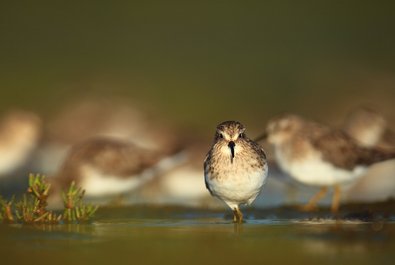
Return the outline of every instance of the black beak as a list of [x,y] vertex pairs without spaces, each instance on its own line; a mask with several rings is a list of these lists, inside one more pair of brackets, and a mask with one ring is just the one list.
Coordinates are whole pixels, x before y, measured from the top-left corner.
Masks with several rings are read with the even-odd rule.
[[254,139],[255,142],[258,142],[263,140],[263,141],[267,139],[268,135],[268,134],[266,131]]
[[234,150],[235,144],[233,141],[230,141],[228,144],[228,146],[231,150],[231,163],[233,163],[234,154]]

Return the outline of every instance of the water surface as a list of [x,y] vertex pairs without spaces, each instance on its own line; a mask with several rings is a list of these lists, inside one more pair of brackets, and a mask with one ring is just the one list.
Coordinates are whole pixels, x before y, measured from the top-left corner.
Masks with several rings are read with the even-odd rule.
[[18,264],[63,264],[88,263],[109,264],[113,263],[142,264],[269,264],[277,263],[308,264],[314,263],[325,264],[392,264],[395,257],[395,225],[391,220],[368,222],[356,219],[338,220],[331,217],[310,218],[300,217],[286,219],[284,215],[268,211],[248,210],[246,216],[247,222],[238,226],[231,223],[229,214],[222,211],[181,209],[177,208],[123,207],[125,208],[101,209],[92,224],[45,226],[0,225],[0,253],[6,260]]

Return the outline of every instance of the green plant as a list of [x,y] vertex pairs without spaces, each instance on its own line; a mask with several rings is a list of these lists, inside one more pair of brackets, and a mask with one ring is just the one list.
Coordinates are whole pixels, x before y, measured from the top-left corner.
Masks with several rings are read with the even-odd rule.
[[12,199],[8,201],[4,200],[1,196],[0,198],[0,204],[1,208],[0,213],[0,220],[7,223],[13,223],[15,219],[13,214],[12,211],[12,207],[14,203],[14,197],[12,197]]
[[15,197],[8,201],[7,201],[0,197],[0,220],[4,223],[12,223],[19,222],[25,224],[56,224],[66,222],[78,222],[89,221],[97,210],[99,206],[87,205],[83,203],[84,190],[77,188],[74,182],[72,182],[67,192],[68,193],[63,193],[64,206],[65,208],[63,214],[47,210],[47,201],[51,186],[51,184],[46,181],[45,176],[37,174],[29,174],[29,186],[26,194],[24,194],[21,200],[15,202]]
[[67,192],[62,194],[63,198],[64,207],[63,220],[68,222],[81,221],[86,221],[92,218],[92,217],[97,210],[98,206],[89,205],[85,205],[82,201],[85,191],[80,188],[77,188],[74,181],[73,181],[70,186]]

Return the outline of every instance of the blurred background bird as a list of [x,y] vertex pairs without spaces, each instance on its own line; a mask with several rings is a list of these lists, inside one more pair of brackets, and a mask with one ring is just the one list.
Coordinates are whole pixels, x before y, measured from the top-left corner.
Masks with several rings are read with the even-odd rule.
[[348,135],[340,130],[333,129],[327,126],[308,120],[296,115],[288,114],[273,119],[268,123],[266,131],[267,135],[267,141],[274,146],[274,152],[276,160],[281,169],[300,182],[309,185],[321,187],[320,191],[314,195],[306,205],[302,209],[307,210],[311,210],[315,208],[318,201],[327,193],[328,187],[333,187],[334,191],[331,208],[333,212],[337,212],[340,201],[340,185],[354,182],[363,175],[368,167],[376,163],[395,158],[395,152],[390,152],[379,149],[372,149],[361,147]]
[[58,172],[51,180],[55,190],[53,197],[59,198],[60,191],[65,190],[73,181],[79,186],[83,187],[88,198],[107,198],[110,196],[114,197],[123,195],[127,198],[134,191],[155,177],[165,173],[184,161],[184,154],[174,154],[167,157],[151,150],[145,149],[134,144],[134,143],[114,138],[105,137],[89,139],[72,147],[65,159]]

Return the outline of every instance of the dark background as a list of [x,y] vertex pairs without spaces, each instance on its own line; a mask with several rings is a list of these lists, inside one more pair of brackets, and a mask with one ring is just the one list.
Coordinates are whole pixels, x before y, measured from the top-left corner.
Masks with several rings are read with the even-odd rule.
[[296,112],[318,120],[339,123],[350,109],[361,104],[372,106],[380,111],[388,118],[394,119],[393,105],[395,97],[395,2],[389,1],[231,1],[95,1],[3,1],[0,5],[0,112],[16,107],[35,111],[44,117],[49,117],[67,102],[80,97],[118,97],[149,106],[168,119],[205,133],[223,119],[240,119],[253,128],[261,128],[269,117],[284,111]]

